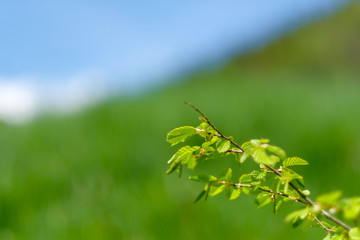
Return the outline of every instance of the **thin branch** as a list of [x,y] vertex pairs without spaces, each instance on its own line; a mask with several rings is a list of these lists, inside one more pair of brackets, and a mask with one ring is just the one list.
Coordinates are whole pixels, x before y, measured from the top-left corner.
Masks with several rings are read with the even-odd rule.
[[[258,189],[264,192],[272,193],[273,194],[282,196],[293,200],[304,204],[306,204],[308,203],[303,200],[298,198],[281,192],[274,192],[271,190],[266,189],[261,187],[260,187],[256,189]],[[252,188],[254,187],[250,184],[232,183],[231,183],[224,181],[217,181],[212,184],[218,184],[229,185],[240,188],[246,187],[248,188]]]
[[[345,223],[331,215],[330,213],[325,210],[321,210],[322,215],[323,215],[328,219],[343,227],[348,230],[349,230],[352,228],[349,226]],[[289,182],[289,184],[310,206],[316,206],[316,204],[309,198],[298,188],[291,182]],[[278,171],[272,167],[268,165],[264,165],[269,169],[275,174],[281,177],[283,177],[283,175]]]
[[[209,120],[200,110],[190,103],[186,101],[183,102],[191,107],[201,115],[205,120],[219,135],[219,137],[221,137],[229,141],[230,141],[230,143],[238,148],[242,154],[244,151],[239,144],[233,141],[233,140],[226,136],[221,133]],[[352,228],[349,226],[345,223],[331,215],[330,213],[325,210],[321,210],[322,215],[326,217],[328,219],[348,230]],[[299,195],[305,202],[306,203],[311,206],[316,206],[316,204],[309,198],[298,188],[291,182],[289,182],[289,184]],[[264,164],[266,168],[267,168],[275,174],[279,176],[279,177],[283,177],[284,176],[280,172],[269,165]]]
[[200,110],[190,103],[186,101],[183,102],[191,107],[201,115],[205,120],[219,135],[219,137],[221,137],[229,141],[230,141],[230,143],[237,147],[242,154],[244,151],[241,147],[240,145],[235,142],[230,138],[222,134],[209,120]]
[[314,218],[321,226],[323,228],[329,233],[330,232],[337,232],[335,230],[327,228],[316,216],[313,216]]

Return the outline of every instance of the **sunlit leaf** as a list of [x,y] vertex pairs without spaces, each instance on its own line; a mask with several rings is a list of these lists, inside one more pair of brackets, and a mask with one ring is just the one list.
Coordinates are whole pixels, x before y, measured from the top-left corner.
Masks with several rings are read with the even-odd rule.
[[250,174],[244,174],[239,178],[239,182],[242,183],[250,183],[252,180],[252,175]]
[[258,195],[255,200],[255,204],[257,208],[259,208],[265,206],[271,202],[272,200],[269,193],[262,193],[258,194]]
[[255,161],[256,162],[262,164],[271,165],[275,165],[278,160],[278,158],[274,159],[267,155],[264,148],[256,148],[252,156]]
[[223,153],[227,151],[228,150],[229,150],[231,144],[230,141],[223,139],[217,143],[217,148],[218,152]]
[[233,200],[239,197],[241,193],[241,189],[239,188],[235,188],[230,190],[230,195],[229,200]]
[[308,165],[309,163],[305,160],[302,159],[298,157],[292,157],[290,158],[286,158],[283,162],[283,166],[286,167],[298,165]]
[[167,134],[167,141],[172,144],[172,146],[184,141],[189,137],[196,133],[196,129],[194,127],[190,126],[185,126],[183,127],[175,128]]
[[209,194],[210,196],[214,196],[222,192],[226,187],[226,185],[221,185],[219,186],[212,186],[210,191]]
[[195,181],[203,183],[208,183],[216,181],[218,179],[214,176],[205,174],[200,174],[198,175],[194,175],[189,177],[189,179]]
[[285,159],[286,158],[286,154],[284,150],[279,147],[271,145],[269,145],[269,147],[268,145],[266,149],[268,149],[266,150],[276,155],[282,159]]
[[357,227],[353,228],[349,231],[350,240],[360,240],[360,229]]

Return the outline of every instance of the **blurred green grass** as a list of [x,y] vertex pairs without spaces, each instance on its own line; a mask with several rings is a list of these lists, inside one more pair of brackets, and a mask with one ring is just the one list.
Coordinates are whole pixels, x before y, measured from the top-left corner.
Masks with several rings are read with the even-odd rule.
[[[251,197],[245,196],[230,202],[221,196],[196,204],[192,203],[202,185],[172,176],[165,176],[166,162],[176,149],[169,146],[165,140],[166,133],[173,128],[183,125],[198,125],[196,113],[181,102],[187,100],[198,106],[226,135],[233,135],[238,142],[261,137],[271,139],[272,143],[283,147],[290,155],[299,156],[311,162],[309,167],[299,167],[298,171],[305,176],[305,181],[313,195],[341,188],[346,196],[359,195],[358,185],[360,169],[360,92],[358,51],[360,44],[353,39],[360,39],[359,27],[360,4],[353,4],[336,16],[303,28],[264,50],[232,61],[224,66],[193,74],[185,80],[174,82],[160,89],[138,96],[113,99],[73,115],[58,117],[44,115],[28,125],[16,126],[0,125],[0,239],[250,239],[307,239],[320,239],[325,234],[322,229],[292,229],[290,225],[284,223],[285,210],[274,216],[269,206],[255,211]],[[219,161],[219,173],[225,165],[237,166],[229,159]]]

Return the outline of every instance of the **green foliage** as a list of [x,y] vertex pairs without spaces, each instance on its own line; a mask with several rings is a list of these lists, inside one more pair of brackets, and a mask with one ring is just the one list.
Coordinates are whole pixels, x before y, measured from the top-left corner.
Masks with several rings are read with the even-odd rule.
[[349,232],[349,236],[351,240],[360,240],[360,230],[357,226],[356,228],[352,228]]
[[193,135],[196,131],[197,130],[193,127],[189,126],[186,126],[182,127],[176,128],[167,134],[167,141],[173,145],[171,146],[173,146],[179,143],[183,142],[188,138]]
[[[274,213],[277,213],[284,203],[289,203],[300,208],[287,215],[286,221],[291,223],[294,228],[302,224],[321,227],[328,233],[324,239],[360,239],[359,229],[350,227],[345,221],[355,221],[356,225],[360,219],[360,198],[340,199],[342,191],[335,191],[318,196],[314,202],[309,198],[310,190],[304,190],[305,184],[302,176],[288,167],[308,165],[307,161],[297,157],[286,157],[285,151],[279,147],[270,145],[268,139],[253,139],[240,145],[234,141],[232,137],[227,137],[214,127],[210,122],[199,110],[189,103],[184,102],[192,107],[202,115],[200,119],[202,123],[196,128],[188,126],[177,128],[169,132],[167,140],[174,145],[184,141],[194,134],[201,136],[203,140],[199,145],[191,146],[187,145],[179,149],[168,162],[170,166],[166,173],[169,174],[186,163],[189,169],[194,170],[197,164],[197,159],[220,159],[232,154],[241,166],[250,157],[258,167],[251,172],[242,174],[239,178],[238,182],[234,182],[232,169],[228,168],[225,172],[218,177],[208,174],[199,174],[188,177],[191,180],[205,184],[203,189],[195,200],[197,202],[204,197],[206,199],[224,193],[228,200],[233,200],[239,198],[242,191],[247,195],[255,195],[255,208],[264,207],[272,203]],[[342,212],[343,219],[338,218],[331,214]],[[324,218],[333,223],[326,222]]]
[[286,167],[298,165],[306,165],[310,164],[306,161],[300,158],[296,157],[292,157],[290,158],[286,158],[283,162],[283,166]]

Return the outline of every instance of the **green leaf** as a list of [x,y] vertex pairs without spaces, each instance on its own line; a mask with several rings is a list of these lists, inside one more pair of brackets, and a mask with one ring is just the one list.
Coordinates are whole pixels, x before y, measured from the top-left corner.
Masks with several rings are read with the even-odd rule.
[[334,233],[330,233],[322,240],[344,240],[348,239],[348,238],[338,234]]
[[241,163],[244,163],[249,156],[250,155],[246,152],[244,152],[239,159],[240,164]]
[[184,159],[183,163],[188,165],[187,166],[187,167],[192,170],[194,170],[194,168],[195,168],[197,164],[196,157],[194,155],[190,155],[185,159]]
[[272,195],[268,193],[262,193],[258,194],[258,195],[255,200],[255,204],[257,208],[259,208],[265,206],[271,202],[272,200],[270,196]]
[[166,172],[167,176],[168,175],[174,172],[181,163],[180,161],[176,162],[173,162],[173,163]]
[[167,134],[167,141],[172,144],[172,146],[185,141],[186,139],[196,133],[196,129],[194,127],[190,126],[185,126],[183,127],[175,128]]
[[307,161],[297,157],[293,157],[289,158],[286,158],[283,162],[283,166],[286,167],[297,165],[308,165],[309,163]]
[[243,174],[239,179],[239,183],[250,183],[252,180],[252,175],[250,174]]
[[188,146],[183,146],[185,147],[180,148],[171,158],[168,162],[168,164],[172,163],[173,162],[177,162],[182,160],[189,155],[190,155],[195,151],[199,149],[201,147],[196,146],[192,147]]
[[243,143],[241,147],[242,149],[246,150],[252,148],[253,148],[253,144],[249,141],[244,143]]
[[297,210],[291,213],[286,217],[286,221],[290,222],[294,224],[300,219],[300,220],[304,220],[308,215],[310,211],[310,209],[308,208],[304,208]]
[[267,139],[252,139],[254,140],[250,140],[251,144],[255,147],[259,147],[261,144],[265,144],[269,142],[271,140]]
[[344,217],[348,220],[353,221],[360,218],[360,198],[358,197],[354,197],[350,199],[345,199],[341,200],[339,204],[342,209],[343,209],[343,213]]
[[334,191],[329,193],[323,194],[321,195],[316,198],[315,201],[323,204],[327,206],[330,205],[334,205],[337,201],[342,195],[342,192],[340,191]]
[[195,200],[194,203],[199,202],[197,201],[201,200],[202,197],[206,194],[206,190],[201,191],[200,193]]
[[296,180],[296,179],[301,181],[300,183],[302,187],[304,185],[303,181],[303,177],[292,170],[290,169],[283,169],[283,172],[282,173],[285,179],[287,179],[287,181]]
[[279,201],[274,201],[274,213],[278,213],[279,210],[283,202],[282,200],[277,200]]
[[217,150],[219,153],[223,153],[227,151],[228,150],[229,150],[231,144],[230,141],[223,139],[217,143]]
[[211,183],[218,180],[217,179],[215,176],[203,174],[198,174],[200,175],[194,175],[189,177],[189,179],[197,182],[204,183]]
[[234,188],[230,190],[230,195],[229,200],[233,200],[239,197],[241,193],[241,189],[239,188]]
[[[197,129],[202,130],[203,130],[208,134],[214,134],[218,133],[206,122],[206,120],[198,126]],[[203,136],[205,136],[200,132],[196,132],[198,133]]]
[[270,152],[276,155],[282,159],[285,159],[286,158],[286,154],[284,150],[279,147],[275,146],[269,145],[266,149]]
[[183,165],[181,163],[178,169],[178,177],[181,178],[183,169]]
[[195,168],[196,164],[196,159],[194,155],[192,154],[196,151],[200,149],[200,147],[198,146],[191,147],[189,146],[184,146],[177,151],[168,162],[168,164],[172,163],[172,164],[166,173],[169,174],[173,172],[178,167],[180,163],[187,164],[188,164],[188,168],[193,169]]
[[212,186],[209,193],[210,196],[214,196],[222,192],[226,187],[226,185],[222,185],[218,186]]
[[267,155],[264,148],[259,148],[261,147],[257,148],[256,148],[253,155],[253,159],[256,160],[254,161],[261,164],[272,165],[272,166],[275,165],[278,160],[278,158],[273,158]]
[[254,177],[256,179],[261,180],[265,178],[266,176],[266,171],[262,171],[254,170],[254,171],[250,173],[252,177]]
[[357,227],[353,228],[349,231],[350,240],[360,240],[360,229]]
[[232,169],[230,168],[229,167],[224,177],[221,178],[221,180],[230,181],[232,177]]
[[203,143],[202,146],[205,150],[206,149],[208,148],[215,143],[221,140],[219,137],[215,136],[213,136],[210,140]]

